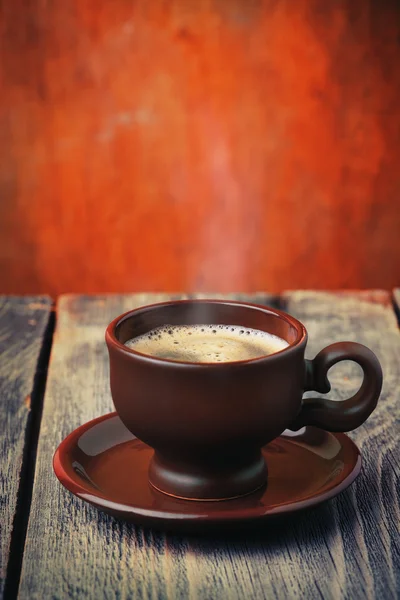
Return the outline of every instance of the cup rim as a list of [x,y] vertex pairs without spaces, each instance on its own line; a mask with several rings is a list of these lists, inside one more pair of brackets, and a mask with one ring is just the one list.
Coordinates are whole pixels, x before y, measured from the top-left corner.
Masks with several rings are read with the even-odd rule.
[[[171,300],[144,305],[130,310],[118,316],[110,322],[106,329],[105,336],[106,342],[108,346],[112,345],[125,355],[133,357],[148,364],[169,365],[176,367],[208,368],[206,369],[215,368],[222,369],[230,366],[251,364],[266,361],[270,362],[284,354],[289,354],[303,344],[306,344],[308,335],[305,326],[296,318],[278,309],[264,305],[233,300],[205,298],[203,299],[193,299]],[[117,327],[124,321],[143,312],[160,307],[171,305],[184,304],[197,304],[195,303],[223,304],[254,309],[266,313],[272,314],[282,319],[294,327],[297,333],[296,339],[286,347],[274,353],[254,358],[219,363],[213,362],[204,362],[198,363],[187,361],[178,361],[171,359],[157,357],[142,353],[128,347],[117,339],[115,332]]]

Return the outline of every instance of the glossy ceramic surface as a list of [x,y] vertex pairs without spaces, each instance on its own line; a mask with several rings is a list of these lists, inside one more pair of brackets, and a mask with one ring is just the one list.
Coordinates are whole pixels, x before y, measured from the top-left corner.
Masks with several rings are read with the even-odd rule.
[[304,428],[296,432],[288,431],[262,449],[269,471],[268,485],[253,493],[238,499],[210,502],[177,499],[159,492],[150,485],[148,479],[148,469],[153,450],[130,433],[116,414],[112,413],[96,419],[76,429],[61,444],[54,455],[54,470],[61,483],[76,496],[113,515],[136,523],[168,529],[191,529],[200,526],[237,523],[264,519],[314,506],[335,496],[353,482],[361,469],[361,456],[356,446],[344,433],[330,433],[311,427]]
[[[354,342],[339,342],[324,348],[312,361],[304,359],[307,337],[305,326],[293,317],[275,308],[235,301],[205,299],[172,301],[140,307],[114,319],[106,329],[106,340],[110,361],[110,387],[115,408],[122,421],[131,433],[155,450],[148,472],[150,482],[158,490],[175,497],[197,500],[233,499],[251,493],[266,484],[268,465],[261,449],[288,429],[298,430],[309,425],[333,432],[350,431],[360,426],[376,407],[382,385],[382,371],[377,358],[371,350]],[[203,323],[229,326],[233,324],[268,332],[283,338],[290,345],[279,352],[253,359],[222,363],[201,363],[181,362],[143,354],[123,345],[126,341],[160,326]],[[332,366],[345,359],[360,364],[364,374],[361,386],[354,396],[340,402],[321,397],[303,398],[303,392],[313,390],[327,394],[330,390],[328,372]]]

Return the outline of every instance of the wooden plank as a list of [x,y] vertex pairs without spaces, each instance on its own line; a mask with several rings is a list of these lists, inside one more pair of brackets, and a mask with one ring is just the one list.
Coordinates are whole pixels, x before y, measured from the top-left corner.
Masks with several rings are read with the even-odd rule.
[[9,297],[1,296],[0,301],[0,423],[0,517],[0,599],[6,589],[11,594],[18,579],[29,506],[30,492],[30,459],[35,450],[30,444],[35,442],[35,420],[41,406],[41,394],[46,365],[46,333],[48,329],[52,300],[47,297]]
[[[331,503],[331,516],[332,524],[329,559],[331,572],[336,573],[332,590],[345,591],[349,598],[397,598],[400,591],[400,547],[399,528],[400,441],[399,436],[400,414],[400,383],[399,376],[400,354],[400,336],[389,293],[380,291],[333,294],[309,292],[295,292],[287,294],[287,310],[302,321],[310,332],[307,355],[310,359],[327,344],[342,340],[358,341],[368,346],[376,353],[383,367],[384,381],[381,397],[376,410],[364,425],[349,434],[361,450],[363,458],[363,473],[348,491]],[[357,387],[360,379],[359,368],[351,363],[344,363],[331,369],[330,380],[332,385],[331,398],[343,399],[350,396]],[[332,580],[323,584],[322,594],[325,598]],[[319,396],[310,391],[307,396]]]
[[[59,485],[51,471],[51,459],[56,446],[72,429],[94,417],[112,410],[108,379],[108,360],[104,340],[104,328],[113,317],[134,306],[155,301],[153,296],[143,295],[91,297],[65,296],[60,299],[57,329],[52,353],[45,399],[32,504],[20,585],[20,599],[63,598],[186,598],[200,600],[212,599],[317,598],[394,598],[395,591],[396,545],[393,535],[398,509],[394,493],[398,478],[394,417],[397,410],[395,398],[400,349],[400,340],[393,312],[385,294],[367,297],[293,293],[286,297],[289,310],[304,319],[309,327],[311,355],[320,347],[337,339],[356,339],[366,342],[376,350],[382,361],[387,377],[382,402],[376,416],[355,435],[365,455],[366,466],[359,483],[336,500],[317,509],[253,531],[237,532],[211,537],[187,537],[153,532],[119,522],[76,499]],[[350,368],[346,388],[347,393],[357,378]],[[334,378],[333,388],[344,385]]]

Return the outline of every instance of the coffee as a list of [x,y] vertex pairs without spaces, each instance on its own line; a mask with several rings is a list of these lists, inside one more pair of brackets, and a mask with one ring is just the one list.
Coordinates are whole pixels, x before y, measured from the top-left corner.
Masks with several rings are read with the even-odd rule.
[[204,363],[230,362],[253,359],[272,354],[280,351],[289,345],[285,340],[267,332],[235,325],[184,325],[170,326],[166,325],[124,342],[126,346],[138,352],[152,356],[181,362]]

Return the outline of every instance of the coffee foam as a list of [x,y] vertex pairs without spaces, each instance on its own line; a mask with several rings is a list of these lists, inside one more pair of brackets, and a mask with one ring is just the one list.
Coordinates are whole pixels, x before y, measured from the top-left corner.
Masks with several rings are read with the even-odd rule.
[[272,354],[286,348],[289,344],[279,337],[267,332],[235,325],[186,325],[170,326],[166,325],[124,342],[126,346],[141,353],[156,357],[182,362],[207,363],[230,362],[253,359]]

